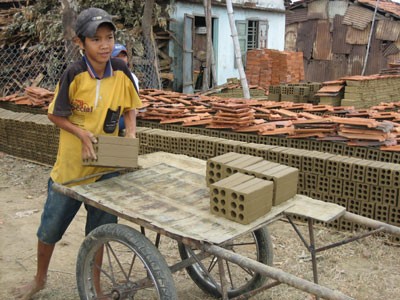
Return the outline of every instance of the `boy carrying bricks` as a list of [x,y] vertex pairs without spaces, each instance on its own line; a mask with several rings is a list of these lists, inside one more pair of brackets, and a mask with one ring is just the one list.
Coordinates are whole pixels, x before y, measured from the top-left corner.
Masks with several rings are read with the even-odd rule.
[[[29,299],[45,287],[49,265],[55,245],[62,237],[64,233],[81,206],[81,202],[52,190],[53,183],[63,183],[107,171],[113,171],[108,168],[86,166],[82,166],[82,159],[97,159],[92,143],[96,143],[96,135],[118,135],[118,120],[123,115],[125,120],[126,138],[134,138],[136,129],[135,109],[142,105],[139,96],[128,67],[122,60],[110,58],[114,47],[114,35],[116,28],[110,15],[102,9],[96,8],[90,8],[83,11],[78,15],[75,28],[78,45],[84,53],[82,60],[72,63],[63,74],[57,86],[54,99],[48,110],[48,116],[51,121],[60,128],[60,134],[59,147],[56,162],[51,172],[48,184],[48,195],[41,218],[41,222],[37,234],[38,238],[37,255],[37,270],[33,281],[15,290],[15,298],[20,299]],[[86,206],[87,218],[85,231],[86,235],[100,225],[117,222],[117,217],[90,206]],[[84,184],[118,175],[118,173],[113,173],[100,177],[93,177],[73,184]],[[96,264],[101,265],[103,251],[99,250],[96,257]]]

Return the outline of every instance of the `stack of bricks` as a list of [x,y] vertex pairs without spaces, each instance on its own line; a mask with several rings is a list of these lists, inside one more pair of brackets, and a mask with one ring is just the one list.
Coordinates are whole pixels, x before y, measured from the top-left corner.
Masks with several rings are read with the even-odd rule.
[[314,96],[321,87],[321,83],[290,83],[288,84],[270,85],[269,87],[268,100],[277,101],[291,101],[297,103],[304,103],[319,104],[319,97]]
[[[254,134],[241,134],[229,131],[213,130],[202,128],[187,128],[176,125],[168,124],[167,130],[156,128],[137,127],[137,135],[140,140],[140,154],[164,151],[196,157],[206,160],[231,152],[255,156],[271,162],[299,169],[298,188],[297,193],[306,195],[316,199],[336,203],[345,207],[351,212],[374,219],[383,221],[396,226],[400,226],[400,152],[382,151],[378,148],[349,146],[343,143],[305,139],[289,139],[276,136],[261,136]],[[49,164],[54,163],[57,153],[59,130],[48,120],[47,116],[18,113],[0,109],[0,151],[37,162]],[[340,221],[334,224],[338,229],[349,230],[357,228],[355,224]],[[221,180],[223,175],[216,175],[214,182]],[[157,126],[161,124],[153,122],[148,125]],[[261,160],[252,164],[263,164]],[[218,168],[214,166],[214,175]],[[255,176],[252,172],[247,174]]]
[[247,52],[246,77],[247,77],[249,84],[260,86],[267,89],[271,85],[276,85],[282,83],[297,83],[304,79],[304,73],[303,56],[302,52],[296,52],[282,51],[267,49],[256,50],[251,50]]
[[295,196],[297,191],[298,173],[298,169],[276,163],[267,161],[260,157],[244,154],[230,152],[219,156],[211,158],[207,161],[206,181],[211,193],[210,208],[211,212],[237,222],[247,224],[253,221],[259,217],[266,214],[272,207],[280,204]]
[[398,96],[400,93],[400,75],[371,75],[369,76],[352,76],[343,78],[346,82],[344,97],[342,100],[342,105],[350,105],[359,108],[367,108],[371,106],[376,105],[382,102],[398,101]]

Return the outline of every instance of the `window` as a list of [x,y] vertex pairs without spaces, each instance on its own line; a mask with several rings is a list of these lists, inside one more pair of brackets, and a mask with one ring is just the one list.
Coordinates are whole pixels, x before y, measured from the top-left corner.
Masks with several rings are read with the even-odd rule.
[[[267,44],[268,30],[268,21],[248,20],[242,21],[236,21],[236,25],[238,34],[239,43],[242,55],[242,59],[244,66],[246,63],[246,54],[248,50],[256,49],[260,49],[267,48],[268,42]],[[236,58],[235,61],[235,68],[237,68],[236,63]]]

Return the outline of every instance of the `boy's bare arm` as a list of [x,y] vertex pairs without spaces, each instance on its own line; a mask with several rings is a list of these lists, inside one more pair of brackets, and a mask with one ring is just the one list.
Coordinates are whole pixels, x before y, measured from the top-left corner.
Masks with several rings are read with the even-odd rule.
[[69,121],[67,117],[56,116],[52,114],[48,114],[49,120],[53,122],[57,126],[62,129],[67,131],[72,134],[76,136],[81,140],[82,144],[82,159],[95,159],[97,158],[93,147],[93,143],[97,143],[96,137],[89,131],[81,128],[75,125]]
[[134,109],[126,112],[124,112],[124,119],[126,132],[125,136],[131,138],[135,138],[136,136],[136,110]]

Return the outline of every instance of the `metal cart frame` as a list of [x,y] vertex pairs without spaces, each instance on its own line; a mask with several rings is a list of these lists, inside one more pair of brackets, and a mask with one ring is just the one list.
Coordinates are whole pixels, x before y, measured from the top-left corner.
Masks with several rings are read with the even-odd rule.
[[[57,191],[134,223],[157,233],[157,245],[161,234],[175,240],[179,243],[201,250],[200,254],[191,257],[168,267],[172,273],[200,262],[205,257],[212,255],[216,256],[220,277],[220,293],[223,299],[229,299],[223,259],[273,279],[263,286],[236,297],[233,299],[245,299],[262,291],[283,283],[303,291],[325,299],[342,300],[353,299],[339,291],[319,285],[317,268],[316,253],[335,247],[378,232],[383,232],[400,236],[400,228],[346,212],[344,207],[334,204],[312,199],[308,197],[299,195],[278,206],[274,207],[268,214],[247,225],[239,224],[211,214],[209,210],[209,193],[203,176],[164,164],[160,164],[152,167],[141,169],[109,179],[91,184],[68,187],[64,185],[55,184],[53,188]],[[270,223],[285,217],[287,218],[306,247],[311,254],[314,282],[309,281],[243,256],[237,254],[223,247],[224,243],[261,228]],[[370,232],[327,246],[316,248],[313,230],[315,220],[323,222],[329,222],[341,218],[375,229]],[[308,219],[309,243],[303,236],[292,219],[293,214]]]

